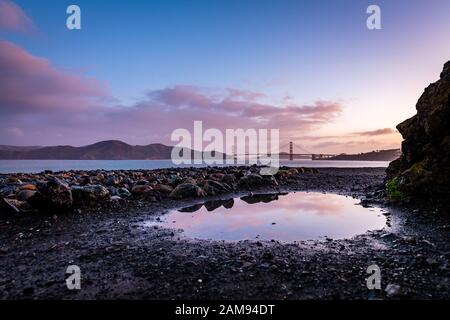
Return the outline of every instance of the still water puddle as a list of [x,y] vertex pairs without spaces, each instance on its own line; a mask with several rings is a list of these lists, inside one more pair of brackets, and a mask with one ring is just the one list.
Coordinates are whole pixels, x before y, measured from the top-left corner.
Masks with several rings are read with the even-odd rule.
[[308,192],[297,192],[286,194],[260,194],[231,199],[210,201],[178,210],[171,211],[154,220],[147,222],[147,226],[157,225],[169,228],[182,229],[184,235],[191,238],[234,241],[241,240],[277,240],[290,242],[298,240],[315,240],[327,237],[334,239],[348,238],[372,230],[381,229],[386,226],[386,219],[381,208],[366,208],[358,204],[359,200],[339,195]]

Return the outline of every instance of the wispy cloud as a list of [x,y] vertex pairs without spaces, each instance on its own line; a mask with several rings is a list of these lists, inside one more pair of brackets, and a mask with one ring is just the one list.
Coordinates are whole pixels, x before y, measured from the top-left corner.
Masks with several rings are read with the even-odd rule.
[[62,72],[53,66],[47,59],[36,57],[32,55],[13,43],[0,39],[0,115],[7,115],[29,113],[36,113],[48,111],[52,112],[62,110],[67,111],[71,109],[78,111],[88,108],[92,105],[94,98],[104,98],[108,96],[106,86],[99,81],[94,79]]
[[264,93],[235,88],[217,89],[207,89],[189,85],[179,85],[159,90],[152,90],[140,101],[132,105],[111,105],[109,95],[105,85],[96,79],[60,71],[47,59],[34,56],[18,46],[0,39],[0,126],[9,127],[14,123],[14,130],[6,131],[1,137],[3,143],[40,144],[68,143],[77,145],[89,143],[102,139],[121,139],[133,143],[149,143],[159,141],[170,143],[169,138],[172,131],[177,128],[191,128],[194,120],[202,120],[206,128],[230,129],[237,128],[257,128],[279,129],[282,135],[288,136],[294,133],[310,131],[334,121],[340,114],[343,108],[340,102],[321,101],[308,105],[282,103],[278,104],[268,103]]
[[356,132],[355,132],[351,135],[368,136],[377,136],[391,134],[396,133],[396,131],[390,128],[382,128],[384,129],[379,129],[370,131]]
[[19,6],[12,2],[8,0],[0,0],[0,29],[20,32],[27,33],[35,31],[35,26],[32,20]]

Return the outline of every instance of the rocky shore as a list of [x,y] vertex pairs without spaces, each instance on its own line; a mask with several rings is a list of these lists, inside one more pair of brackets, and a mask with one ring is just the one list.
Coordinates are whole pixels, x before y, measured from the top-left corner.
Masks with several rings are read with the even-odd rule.
[[[0,222],[0,299],[201,299],[413,299],[450,299],[448,220],[427,208],[404,208],[384,202],[384,168],[311,169],[299,168],[282,168],[277,176],[269,178],[259,176],[257,167],[224,168],[168,169],[145,171],[77,171],[3,175],[0,182],[3,206]],[[207,201],[240,197],[255,193],[291,192],[312,191],[336,193],[361,199],[363,206],[383,206],[387,212],[389,224],[386,228],[343,240],[330,239],[287,243],[276,241],[248,241],[230,242],[188,239],[180,231],[158,227],[145,227],[145,221],[158,217],[170,209],[186,207]],[[81,290],[67,290],[65,283],[67,265],[79,265],[82,275]],[[382,290],[368,290],[366,286],[367,266],[377,264],[381,270]]]
[[167,198],[174,199],[201,198],[242,190],[249,190],[260,187],[275,187],[292,183],[301,175],[306,175],[318,173],[317,169],[311,168],[281,168],[275,176],[259,175],[260,168],[256,166],[250,167],[198,168],[176,169],[142,170],[131,171],[127,170],[107,171],[102,170],[88,171],[71,171],[57,172],[47,171],[36,174],[20,174],[0,175],[0,212],[7,214],[14,214],[35,212],[48,213],[62,213],[83,208],[103,206],[119,207],[127,203],[139,201],[156,202]]

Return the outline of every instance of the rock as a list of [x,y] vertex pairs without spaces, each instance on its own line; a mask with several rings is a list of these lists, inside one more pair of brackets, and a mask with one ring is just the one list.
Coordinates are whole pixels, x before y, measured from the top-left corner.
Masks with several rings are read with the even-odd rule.
[[158,184],[154,186],[154,190],[158,191],[164,194],[170,194],[173,190],[173,188],[171,186],[163,184]]
[[197,182],[196,179],[195,179],[191,177],[188,177],[184,179],[183,182],[183,183],[194,184],[194,185],[198,183]]
[[401,291],[401,287],[399,285],[395,284],[388,284],[385,289],[385,291],[388,297],[393,297],[399,295]]
[[212,173],[214,174],[210,174],[208,178],[210,180],[218,181],[222,181],[222,180],[225,175],[226,174],[220,173]]
[[252,187],[259,186],[263,185],[263,179],[260,175],[256,174],[247,174],[240,178],[238,184],[242,187]]
[[263,177],[264,185],[277,186],[279,185],[278,181],[276,179],[273,175],[264,175]]
[[38,191],[33,197],[29,199],[30,204],[38,209],[43,210],[51,210],[49,211],[58,210],[66,210],[72,207],[73,203],[73,198],[71,190],[68,184],[58,179],[59,178],[52,177],[49,181],[36,184]]
[[221,182],[227,184],[229,186],[233,186],[236,182],[236,178],[234,174],[226,174],[222,177]]
[[85,186],[73,186],[71,190],[72,192],[75,203],[85,205],[92,205],[97,204],[110,199],[110,194],[108,190],[104,186],[100,185],[87,185]]
[[183,180],[180,176],[176,175],[171,175],[168,179],[168,184],[172,186],[172,187],[176,187],[177,185],[181,184]]
[[84,176],[86,177],[82,177],[82,179],[80,181],[80,185],[86,185],[91,184],[93,183],[93,179],[89,176]]
[[110,198],[110,202],[113,206],[118,207],[119,207],[125,204],[125,200],[121,198],[122,197],[115,195],[117,196],[111,196]]
[[206,196],[206,195],[205,191],[198,186],[191,183],[183,183],[179,185],[168,195],[172,198],[179,198],[177,199],[185,198],[198,197],[202,197]]
[[396,126],[404,139],[402,143],[402,154],[400,158],[392,162],[387,169],[386,192],[390,199],[403,201],[416,198],[433,199],[449,199],[450,193],[448,186],[450,182],[450,128],[449,124],[450,120],[450,61],[445,64],[438,81],[428,86],[416,104],[417,114]]
[[129,190],[125,188],[122,187],[122,188],[117,189],[117,192],[118,196],[123,197],[121,198],[126,198],[131,197],[131,194]]
[[213,180],[206,180],[202,186],[203,190],[209,195],[215,195],[231,191],[231,188],[225,184],[223,184],[217,181]]
[[7,179],[6,177],[5,183],[8,184],[22,184],[22,181],[19,179],[15,177],[8,177]]
[[9,214],[17,214],[21,212],[17,207],[12,199],[10,199],[0,198],[0,210]]
[[134,195],[140,196],[148,193],[154,189],[149,185],[136,185],[132,188],[131,193]]
[[138,181],[137,180],[136,185],[148,185],[149,183],[149,181],[147,180],[142,179]]
[[17,199],[22,201],[26,201],[32,197],[36,194],[36,191],[28,190],[21,190],[17,195]]
[[110,176],[106,178],[105,183],[106,186],[118,186],[120,182],[120,179],[118,177],[114,176]]
[[17,187],[15,186],[10,185],[0,188],[0,197],[7,197],[15,194]]
[[26,184],[19,187],[20,190],[25,190],[36,191],[37,189],[36,185],[32,184]]

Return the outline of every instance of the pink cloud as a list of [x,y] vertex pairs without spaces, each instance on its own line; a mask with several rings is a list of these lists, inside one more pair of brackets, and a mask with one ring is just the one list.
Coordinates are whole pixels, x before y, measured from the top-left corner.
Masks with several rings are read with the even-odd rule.
[[4,40],[0,40],[0,127],[13,128],[0,136],[0,144],[35,144],[39,145],[60,144],[82,145],[105,139],[119,139],[129,143],[144,144],[155,142],[171,143],[170,136],[173,130],[179,128],[192,129],[194,120],[202,120],[205,128],[232,129],[241,128],[245,129],[254,128],[280,129],[282,139],[290,137],[295,133],[306,132],[327,124],[335,120],[342,112],[342,105],[338,102],[319,101],[310,105],[300,105],[284,102],[277,104],[267,102],[266,96],[262,93],[232,88],[221,90],[213,90],[187,85],[181,85],[149,92],[145,98],[131,106],[108,106],[110,97],[104,85],[96,79],[60,71],[46,59],[34,56],[16,45]]
[[[342,111],[342,105],[337,102],[319,101],[312,105],[277,105],[259,102],[257,100],[266,96],[264,94],[250,91],[246,91],[238,89],[228,89],[221,94],[216,92],[212,94],[205,93],[203,89],[192,86],[176,86],[171,88],[155,91],[149,93],[149,100],[137,106],[141,108],[149,104],[159,106],[163,106],[166,113],[172,111],[181,112],[187,108],[190,114],[197,112],[204,117],[209,116],[220,116],[221,124],[229,118],[230,122],[227,125],[231,127],[243,127],[256,128],[261,127],[287,129],[294,128],[301,131],[301,127],[310,127],[332,121],[339,116]],[[246,122],[246,126],[242,125]]]
[[69,109],[74,109],[78,110],[89,107],[95,98],[106,98],[108,94],[105,86],[95,79],[64,73],[56,69],[47,59],[36,57],[27,52],[14,44],[0,39],[0,114],[8,113],[6,114],[29,112],[58,111],[57,110],[65,111]]
[[19,6],[12,2],[7,0],[0,0],[0,29],[4,29],[9,30],[22,32],[24,33],[32,31],[35,29],[32,19],[22,10]]
[[369,136],[375,136],[391,134],[398,132],[390,128],[382,128],[384,129],[379,129],[370,131],[356,132],[355,131],[354,135]]

